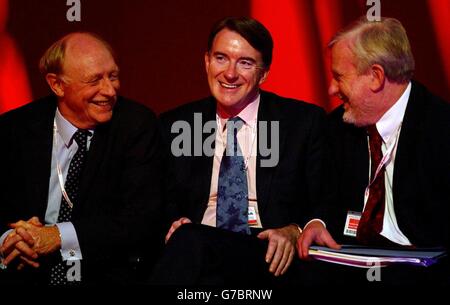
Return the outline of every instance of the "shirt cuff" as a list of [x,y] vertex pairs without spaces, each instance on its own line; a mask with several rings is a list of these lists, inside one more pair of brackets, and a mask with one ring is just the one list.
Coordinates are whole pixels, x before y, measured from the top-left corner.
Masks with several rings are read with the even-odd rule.
[[3,245],[4,242],[6,238],[13,230],[14,229],[11,229],[7,230],[2,236],[1,234],[0,241],[0,246]]
[[[6,238],[13,230],[14,229],[9,229],[11,230],[7,230],[2,236],[1,234],[0,241],[0,246],[2,246]],[[1,251],[0,254],[0,269],[4,269],[3,268],[4,265],[1,263],[4,258],[2,255]]]
[[71,222],[63,222],[61,223],[57,223],[56,225],[59,229],[61,241],[61,250],[60,250],[62,257],[63,261],[70,260],[68,261],[77,260],[82,260],[82,255],[75,228]]
[[318,222],[322,223],[322,224],[326,229],[326,226],[325,222],[320,219],[316,218],[317,219],[313,219],[308,222],[304,227],[303,230],[305,230],[308,225],[315,221],[320,221]]

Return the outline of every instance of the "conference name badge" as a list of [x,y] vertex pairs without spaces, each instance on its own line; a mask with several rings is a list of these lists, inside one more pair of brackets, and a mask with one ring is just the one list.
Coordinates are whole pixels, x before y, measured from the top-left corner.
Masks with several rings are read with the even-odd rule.
[[257,223],[257,219],[255,207],[248,207],[248,224],[251,225],[256,225]]
[[344,229],[344,234],[345,236],[356,237],[358,225],[361,218],[361,214],[360,212],[348,211],[346,219],[346,221]]

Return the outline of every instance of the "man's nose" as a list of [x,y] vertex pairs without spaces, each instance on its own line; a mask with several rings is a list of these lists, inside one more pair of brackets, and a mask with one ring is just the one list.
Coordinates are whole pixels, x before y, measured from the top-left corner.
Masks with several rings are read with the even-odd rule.
[[226,68],[224,74],[227,80],[228,80],[232,81],[237,79],[238,77],[238,73],[237,68],[235,63],[230,62]]
[[[109,78],[102,80],[102,84],[101,93],[106,96],[111,97],[116,95],[117,85],[115,85]],[[118,82],[116,79],[114,82]]]
[[328,90],[328,94],[331,96],[334,96],[338,94],[339,90],[337,83],[335,79],[332,79],[329,86]]

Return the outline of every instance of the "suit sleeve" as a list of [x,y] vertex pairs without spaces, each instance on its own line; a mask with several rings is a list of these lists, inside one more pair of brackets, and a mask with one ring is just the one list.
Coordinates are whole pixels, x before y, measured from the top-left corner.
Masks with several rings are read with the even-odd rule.
[[[0,172],[1,170],[0,179],[0,204],[3,205],[8,203],[6,192],[10,188],[9,184],[10,182],[8,178],[10,171],[10,164],[11,164],[9,156],[10,153],[8,149],[3,149],[10,144],[11,138],[8,125],[4,116],[0,116],[0,140],[2,144],[2,149],[0,149]],[[0,235],[4,234],[9,228],[6,224],[11,221],[11,215],[8,215],[9,209],[2,207],[0,213]]]
[[328,126],[324,111],[320,110],[313,113],[312,118],[310,134],[308,141],[306,156],[306,180],[308,193],[309,211],[309,218],[299,225],[304,226],[306,222],[314,218],[320,219],[326,222],[330,215],[333,203],[335,197],[334,170],[331,160],[331,153],[328,134]]

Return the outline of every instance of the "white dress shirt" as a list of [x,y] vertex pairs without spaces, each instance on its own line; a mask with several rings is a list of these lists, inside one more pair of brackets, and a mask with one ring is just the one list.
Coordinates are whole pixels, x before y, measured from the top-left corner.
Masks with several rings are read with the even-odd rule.
[[[391,157],[385,166],[385,210],[383,222],[383,228],[380,234],[395,243],[402,245],[411,245],[409,239],[403,234],[398,226],[394,209],[393,190],[393,184],[394,168],[396,153],[401,127],[406,109],[411,90],[411,83],[409,83],[405,91],[399,99],[381,118],[376,124],[377,130],[383,139],[382,148],[383,156],[392,144],[393,148]],[[368,172],[370,173],[370,164]]]

